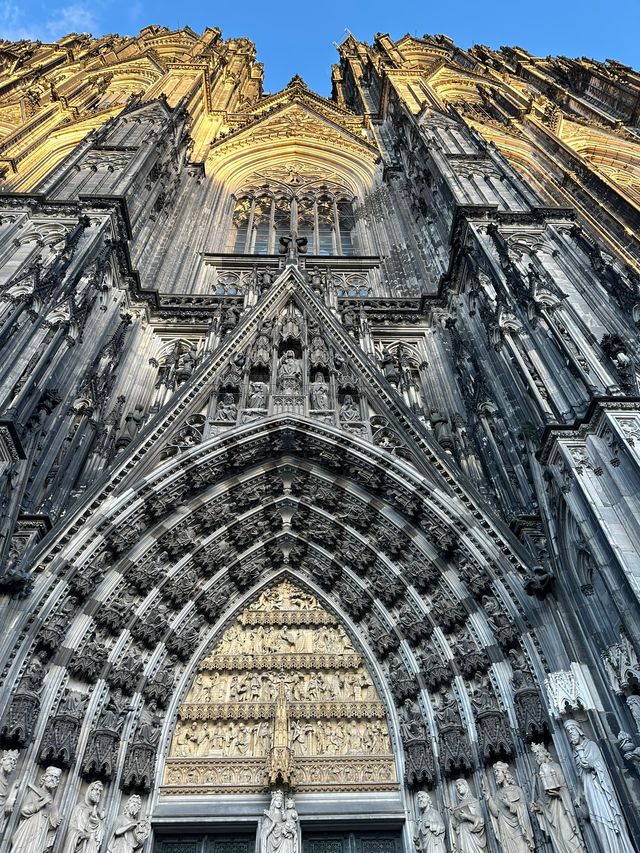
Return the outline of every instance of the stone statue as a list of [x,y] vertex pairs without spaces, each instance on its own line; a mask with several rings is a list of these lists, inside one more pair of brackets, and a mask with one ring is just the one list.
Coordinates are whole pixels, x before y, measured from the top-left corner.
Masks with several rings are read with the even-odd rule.
[[446,853],[445,834],[445,824],[441,814],[433,806],[430,794],[425,791],[420,791],[417,795],[417,804],[420,811],[420,816],[417,821],[416,830],[414,841],[418,853]]
[[222,398],[218,403],[215,416],[217,421],[222,421],[235,422],[237,417],[237,407],[232,393],[225,393]]
[[351,395],[347,394],[344,398],[344,400],[339,412],[339,420],[348,422],[360,420],[360,412],[357,404]]
[[383,347],[380,362],[385,379],[396,387],[400,379],[400,372],[395,357],[390,353],[388,349]]
[[16,767],[19,754],[19,750],[4,750],[0,759],[0,830],[2,827],[5,816],[9,814],[12,809],[15,799],[15,795],[17,783],[11,786],[9,779]]
[[316,373],[314,382],[311,393],[311,405],[314,410],[325,410],[329,408],[329,388],[324,379],[323,373],[320,372]]
[[630,840],[619,803],[601,751],[595,742],[586,737],[580,725],[573,720],[566,720],[565,727],[569,740],[573,747],[575,760],[582,789],[582,798],[589,815],[589,819],[603,849],[624,853],[633,853],[633,847]]
[[504,853],[528,853],[535,848],[534,837],[523,791],[516,783],[506,763],[498,760],[493,766],[497,789],[496,794],[488,798],[488,806],[495,834],[501,845]]
[[248,408],[262,409],[266,407],[266,384],[263,382],[252,382],[250,386],[250,392],[248,400]]
[[72,813],[62,853],[98,853],[102,839],[104,827],[104,812],[99,807],[104,787],[100,781],[94,781],[88,786],[83,802],[78,803]]
[[301,853],[298,816],[292,796],[288,797],[285,804],[284,794],[280,791],[275,791],[272,795],[269,809],[265,810],[260,835],[260,853]]
[[145,819],[140,819],[141,799],[139,795],[133,794],[126,802],[122,812],[116,820],[112,836],[107,848],[108,853],[133,853],[142,846],[150,833],[150,823]]
[[278,383],[282,392],[286,394],[293,394],[300,392],[301,376],[301,369],[299,361],[296,357],[293,350],[287,350],[281,358],[279,362],[278,371]]
[[11,847],[11,853],[42,853],[52,846],[54,840],[55,832],[61,821],[61,817],[53,804],[54,793],[59,783],[62,771],[55,767],[47,767],[41,779],[40,787],[29,785],[20,810],[21,820],[12,838]]
[[555,853],[581,853],[585,850],[564,776],[560,767],[554,760],[544,745],[533,743],[531,748],[539,767],[536,782],[536,800],[530,804],[536,816],[541,829],[551,841]]
[[460,777],[455,781],[455,785],[458,799],[456,805],[451,808],[451,817],[454,828],[458,853],[483,853],[487,848],[487,841],[484,820],[479,802],[473,795],[466,780]]
[[445,414],[435,409],[431,409],[429,420],[437,442],[445,449],[450,449],[454,447],[453,437],[450,429],[449,420]]

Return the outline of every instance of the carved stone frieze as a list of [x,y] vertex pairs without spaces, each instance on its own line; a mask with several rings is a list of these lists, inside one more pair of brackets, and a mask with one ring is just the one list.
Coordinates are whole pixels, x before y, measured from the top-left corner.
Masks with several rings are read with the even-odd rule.
[[[338,790],[345,785],[355,785],[354,790],[383,789],[396,785],[385,711],[361,658],[334,617],[322,608],[315,597],[286,580],[267,588],[227,629],[213,651],[201,662],[196,678],[181,708],[163,778],[165,792],[263,790],[270,775],[277,735],[281,740],[278,763],[286,752],[287,771],[299,790]],[[349,769],[341,776],[334,773],[340,762]],[[373,775],[384,768],[385,776]]]

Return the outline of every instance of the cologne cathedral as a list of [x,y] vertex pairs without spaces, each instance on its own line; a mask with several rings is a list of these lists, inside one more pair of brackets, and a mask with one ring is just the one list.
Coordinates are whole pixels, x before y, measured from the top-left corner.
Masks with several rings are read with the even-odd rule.
[[0,41],[0,671],[0,853],[634,853],[640,846],[640,74],[618,62],[533,56],[519,48],[461,50],[446,36],[348,38],[339,46],[330,99],[316,94],[297,75],[279,93],[264,93],[255,47],[248,39],[150,26],[134,37],[70,35],[55,43]]

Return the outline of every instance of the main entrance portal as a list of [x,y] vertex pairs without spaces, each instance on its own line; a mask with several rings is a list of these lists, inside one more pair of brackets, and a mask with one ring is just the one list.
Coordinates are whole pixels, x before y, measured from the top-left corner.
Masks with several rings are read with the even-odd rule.
[[[335,832],[306,831],[303,825],[302,832],[302,853],[402,853],[401,835],[395,830]],[[155,853],[255,853],[257,837],[255,834],[241,833],[243,834],[211,834],[189,837],[182,835],[169,835],[158,839],[155,845]]]

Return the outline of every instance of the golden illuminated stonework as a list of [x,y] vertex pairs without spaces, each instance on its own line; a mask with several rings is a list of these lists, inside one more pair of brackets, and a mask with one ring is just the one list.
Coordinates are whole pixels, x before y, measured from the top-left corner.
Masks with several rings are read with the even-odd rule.
[[391,750],[385,710],[360,656],[337,621],[321,607],[316,598],[287,581],[268,589],[226,630],[213,652],[200,665],[193,685],[180,709],[164,777],[164,793],[208,793],[238,791],[257,792],[276,785],[293,787],[296,791],[329,790],[382,790],[397,787],[394,759]]

